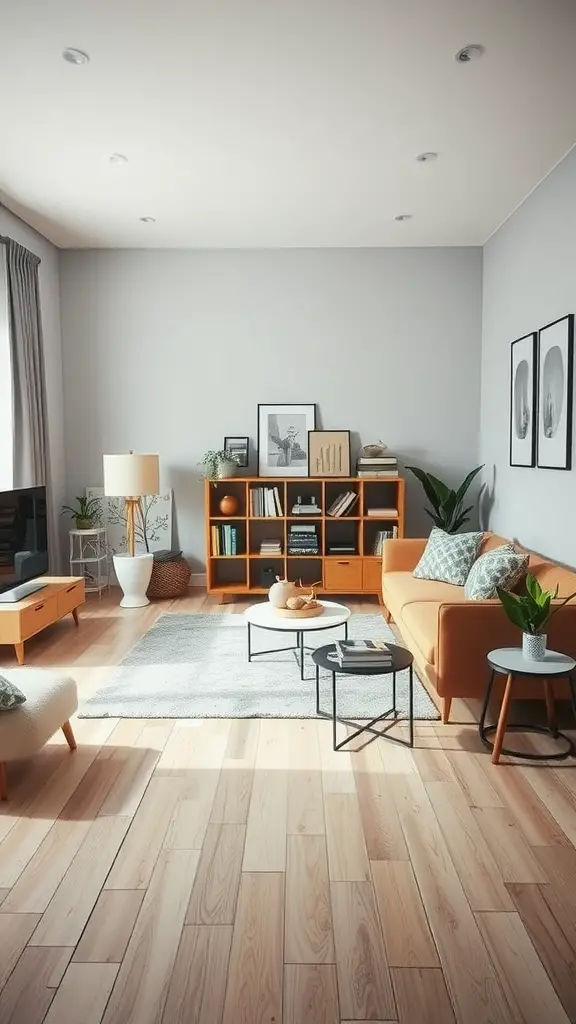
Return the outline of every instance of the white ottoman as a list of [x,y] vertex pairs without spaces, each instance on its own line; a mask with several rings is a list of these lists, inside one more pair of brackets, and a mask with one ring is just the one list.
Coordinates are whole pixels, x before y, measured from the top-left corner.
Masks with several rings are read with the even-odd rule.
[[37,753],[56,731],[62,728],[70,749],[75,751],[76,743],[69,720],[78,707],[77,688],[73,678],[53,671],[33,668],[21,668],[13,670],[2,670],[2,674],[18,687],[28,699],[15,709],[0,713],[0,798],[5,801],[8,796],[6,762],[30,757]]

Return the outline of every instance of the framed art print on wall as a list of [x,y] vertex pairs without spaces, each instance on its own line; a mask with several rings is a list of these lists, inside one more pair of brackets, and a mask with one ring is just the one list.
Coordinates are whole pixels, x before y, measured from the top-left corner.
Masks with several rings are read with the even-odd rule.
[[316,404],[258,404],[258,475],[284,477],[308,475],[308,433],[316,427]]
[[574,314],[569,314],[540,329],[538,344],[538,467],[567,470],[571,469],[572,447],[573,360],[574,328]]
[[513,342],[511,346],[510,426],[510,466],[534,467],[536,463],[537,397],[537,333],[533,332]]
[[311,430],[308,436],[309,468],[309,475],[313,477],[345,477],[350,476],[351,457],[350,452],[350,434],[348,430],[335,431]]

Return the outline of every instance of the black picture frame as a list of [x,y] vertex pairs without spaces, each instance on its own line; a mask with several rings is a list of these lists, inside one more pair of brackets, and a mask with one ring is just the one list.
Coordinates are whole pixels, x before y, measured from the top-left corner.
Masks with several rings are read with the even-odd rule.
[[[535,331],[515,340],[511,345],[510,368],[509,450],[510,466],[526,468],[534,468],[536,464],[536,449],[538,406],[537,343],[537,332]],[[523,418],[519,408],[519,390],[520,383],[517,379],[521,361],[526,363],[528,376],[525,385],[524,401],[528,403],[529,425],[525,437],[520,436],[521,428],[518,420]]]
[[[351,443],[349,430],[313,430],[308,431],[308,461],[309,465],[308,476],[313,477],[326,477],[342,478],[351,476]],[[327,460],[322,460],[322,466],[314,465],[313,443],[316,437],[326,435],[326,441],[329,435],[334,435],[334,444],[345,444],[345,458],[338,467],[338,453],[328,454]],[[340,452],[340,457],[344,453]]]
[[[247,468],[249,464],[249,436],[242,436],[232,435],[224,437],[224,450],[230,454],[235,456],[237,460],[237,464],[239,468]],[[242,441],[244,444],[237,444]]]
[[[574,313],[559,318],[539,329],[538,336],[538,407],[537,440],[538,455],[537,464],[539,468],[570,471],[572,466],[573,401],[574,391]],[[556,428],[553,432],[554,402],[560,407]]]
[[[316,428],[316,403],[258,403],[257,410],[258,423],[257,428],[258,462],[258,475],[264,477],[272,477],[283,478],[309,475],[308,458],[308,431]],[[270,465],[268,458],[268,445],[263,449],[263,416],[268,417],[274,415],[289,415],[306,416],[306,426],[300,431],[306,448],[305,457],[294,464],[282,465]],[[298,441],[299,446],[302,451],[302,447]]]

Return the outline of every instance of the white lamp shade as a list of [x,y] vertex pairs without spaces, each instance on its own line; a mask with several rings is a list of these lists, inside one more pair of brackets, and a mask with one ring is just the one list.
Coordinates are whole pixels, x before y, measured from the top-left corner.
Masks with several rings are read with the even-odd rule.
[[104,455],[103,459],[104,467],[104,491],[106,496],[140,497],[159,493],[159,456],[155,454],[141,454],[131,453],[125,454]]

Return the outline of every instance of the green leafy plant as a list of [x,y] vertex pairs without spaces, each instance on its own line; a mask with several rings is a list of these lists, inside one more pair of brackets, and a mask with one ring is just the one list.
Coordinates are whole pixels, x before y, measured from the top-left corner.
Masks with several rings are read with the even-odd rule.
[[61,514],[69,514],[71,518],[76,520],[77,528],[90,528],[93,524],[94,518],[99,516],[101,511],[100,501],[96,498],[88,498],[85,496],[76,496],[75,501],[77,503],[76,507],[68,505],[62,505]]
[[558,595],[558,586],[552,591],[543,589],[537,579],[531,574],[526,575],[526,594],[521,596],[497,587],[497,593],[505,612],[512,623],[520,628],[523,632],[535,635],[545,633],[551,618],[568,602],[576,596],[576,592],[561,600],[561,603],[552,607],[552,601],[556,600]]
[[468,474],[458,489],[453,490],[435,476],[413,466],[405,467],[412,472],[421,483],[432,509],[425,509],[426,513],[430,516],[437,527],[448,533],[456,533],[469,519],[468,513],[473,510],[473,505],[464,508],[464,498],[472,482],[484,466],[479,466]]
[[217,450],[219,451],[208,450],[199,464],[202,468],[205,477],[210,480],[218,478],[219,469],[222,464],[228,463],[232,463],[237,466],[239,465],[238,457],[224,450]]

